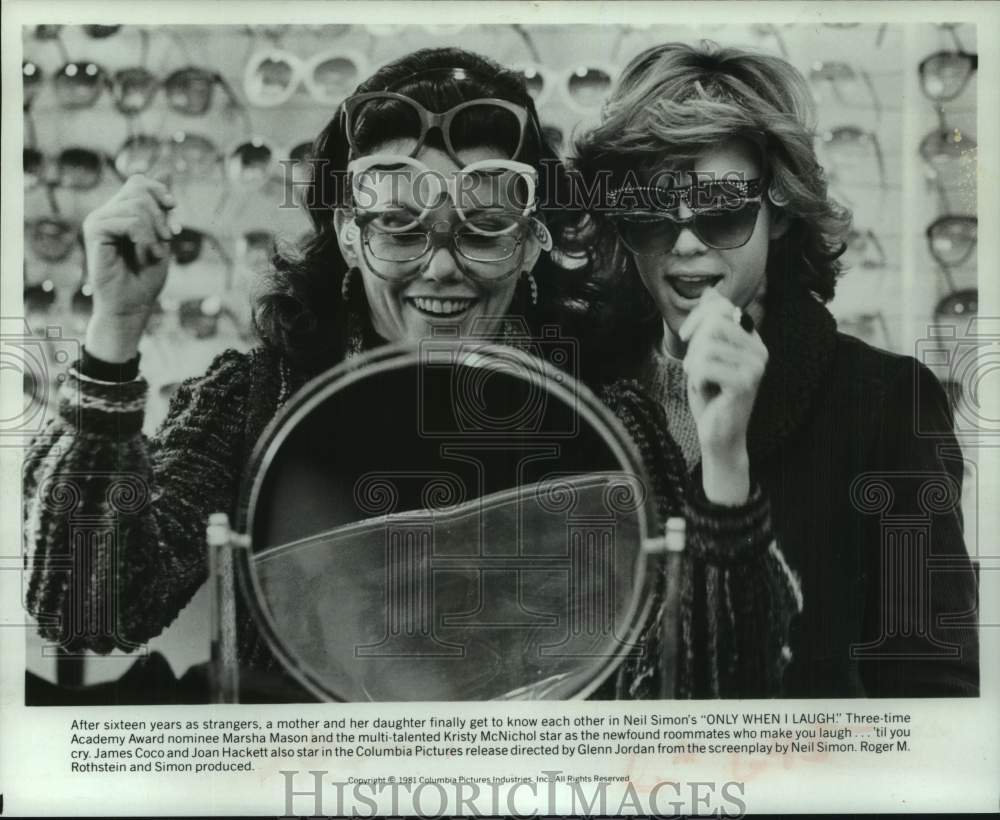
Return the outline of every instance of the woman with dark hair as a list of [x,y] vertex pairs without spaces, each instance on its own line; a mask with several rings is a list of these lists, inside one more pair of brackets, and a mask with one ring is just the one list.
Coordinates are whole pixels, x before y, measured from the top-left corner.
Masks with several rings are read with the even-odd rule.
[[[205,528],[209,513],[236,508],[241,475],[262,432],[293,392],[319,373],[358,353],[391,342],[418,342],[442,327],[461,337],[509,339],[509,317],[523,318],[530,332],[559,315],[571,299],[565,276],[547,252],[568,216],[550,206],[558,201],[563,168],[543,140],[532,101],[518,76],[461,49],[418,51],[382,68],[347,99],[314,144],[312,181],[305,197],[314,230],[297,254],[276,256],[269,286],[256,304],[255,320],[263,345],[247,354],[230,351],[219,356],[206,375],[180,386],[159,434],[148,442],[141,434],[146,384],[139,374],[137,345],[165,276],[173,198],[161,183],[137,176],[86,221],[85,232],[95,305],[83,359],[72,368],[60,415],[35,445],[25,482],[25,533],[34,568],[26,597],[44,635],[71,650],[131,650],[167,627],[207,577]],[[618,395],[614,405],[645,453],[661,515],[684,514],[688,520],[689,555],[678,688],[682,695],[775,694],[780,686],[784,638],[796,602],[795,583],[772,545],[766,505],[758,494],[723,508],[712,495],[684,495],[672,455],[646,439],[643,419],[632,415],[628,396]],[[70,521],[43,497],[54,477],[74,475],[84,510],[107,510],[116,474],[138,475],[148,488],[152,502],[120,513],[121,555],[108,555],[115,600],[97,571],[81,579],[59,561],[71,540]],[[656,622],[651,622],[645,637],[651,651],[626,665],[599,697],[643,697],[656,692]],[[241,663],[264,673],[278,665],[255,628],[243,619],[239,649]],[[98,628],[66,635],[75,611]]]
[[[892,355],[839,332],[825,305],[833,296],[850,215],[832,201],[815,154],[811,94],[802,76],[784,60],[734,49],[672,43],[649,48],[627,66],[604,110],[603,122],[577,142],[576,170],[593,207],[582,235],[592,263],[591,348],[580,355],[593,381],[609,383],[604,392],[642,392],[662,438],[676,441],[693,477],[723,472],[735,486],[734,503],[741,501],[752,481],[760,484],[772,505],[777,539],[792,569],[801,575],[806,606],[795,626],[784,692],[789,696],[864,696],[965,695],[978,693],[975,577],[963,542],[960,508],[962,471],[950,413],[944,392],[930,371],[910,357]],[[897,495],[889,516],[916,516],[930,541],[903,555],[872,506],[881,491]],[[949,567],[931,580],[933,560]]]

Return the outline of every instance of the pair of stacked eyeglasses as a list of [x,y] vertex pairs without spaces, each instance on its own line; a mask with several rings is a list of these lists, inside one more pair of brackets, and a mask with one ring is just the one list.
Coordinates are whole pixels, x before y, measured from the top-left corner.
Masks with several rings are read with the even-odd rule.
[[[432,112],[405,95],[389,92],[358,94],[346,99],[343,109],[345,132],[354,158],[349,163],[351,202],[361,248],[375,274],[391,280],[415,275],[433,248],[448,247],[464,273],[477,280],[504,280],[519,270],[516,262],[527,241],[533,237],[545,251],[552,249],[551,236],[536,214],[538,177],[535,168],[519,160],[529,138],[529,130],[539,127],[525,108],[504,100],[490,99],[470,100],[441,113]],[[394,134],[413,139],[413,146],[405,155],[379,152],[380,123],[392,121]],[[417,157],[424,148],[442,150],[457,167],[448,175],[430,168]],[[499,158],[467,162],[460,154],[465,147],[494,146]],[[434,221],[445,201],[451,204],[446,218]]]

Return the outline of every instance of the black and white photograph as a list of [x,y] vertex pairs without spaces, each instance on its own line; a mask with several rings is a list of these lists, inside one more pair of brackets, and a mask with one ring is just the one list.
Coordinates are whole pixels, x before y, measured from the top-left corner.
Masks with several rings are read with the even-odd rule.
[[[749,780],[759,764],[763,779],[876,763],[893,772],[911,752],[932,760],[933,717],[995,726],[968,778],[997,757],[997,570],[995,448],[1000,341],[995,285],[979,274],[997,261],[994,231],[978,242],[979,211],[996,216],[996,56],[978,53],[999,34],[996,4],[942,4],[910,17],[896,4],[806,4],[799,17],[746,4],[633,4],[509,3],[509,19],[477,3],[359,4],[193,5],[161,1],[48,14],[5,3],[4,56],[3,467],[4,698],[22,722],[60,720],[60,778],[111,772],[194,772],[193,761],[139,763],[127,731],[115,762],[96,769],[118,726],[77,725],[79,718],[137,715],[160,748],[212,758],[211,715],[272,758],[274,715],[331,733],[295,736],[283,768],[269,761],[275,811],[312,806],[299,790],[323,757],[439,758],[455,726],[449,769],[488,765],[468,749],[522,739],[502,762],[598,773],[627,758],[630,788],[655,796],[660,771],[711,760],[702,741],[723,738],[714,811],[755,811]],[[202,772],[228,772],[224,750]],[[519,730],[494,733],[487,714]]]

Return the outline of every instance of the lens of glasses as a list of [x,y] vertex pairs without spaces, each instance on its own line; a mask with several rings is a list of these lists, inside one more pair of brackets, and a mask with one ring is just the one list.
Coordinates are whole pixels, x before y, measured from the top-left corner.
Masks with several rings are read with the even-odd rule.
[[573,71],[567,82],[567,89],[570,99],[582,108],[591,109],[600,107],[612,86],[612,78],[607,72],[601,69],[582,66]]
[[942,51],[929,56],[921,63],[919,68],[923,93],[930,99],[936,101],[949,101],[960,95],[977,65],[976,55]]
[[[454,229],[455,244],[459,253],[470,261],[493,264],[511,259],[517,252],[523,241],[526,229],[525,221],[514,214],[498,212],[494,213],[485,212],[471,216],[458,224]],[[496,272],[503,274],[502,268]]]
[[44,76],[43,72],[39,66],[30,60],[24,60],[22,64],[23,98],[23,105],[25,109],[31,105],[41,86]]
[[180,326],[188,333],[200,339],[213,337],[217,335],[220,315],[222,311],[221,300],[216,296],[211,296],[203,299],[186,300],[179,305],[178,314]]
[[50,25],[37,25],[34,29],[34,35],[37,40],[55,40],[59,38],[62,25],[48,24]]
[[78,237],[78,232],[76,226],[62,220],[51,218],[40,218],[29,223],[29,243],[35,255],[44,260],[55,262],[62,261],[70,255]]
[[528,66],[517,72],[522,78],[529,93],[533,99],[537,100],[542,97],[545,91],[546,81],[544,75],[536,68],[532,66]]
[[657,255],[671,252],[685,223],[689,224],[700,241],[710,248],[723,250],[741,247],[748,242],[754,231],[760,206],[758,202],[748,202],[739,207],[722,210],[696,213],[683,223],[663,213],[647,212],[623,215],[615,220],[621,239],[628,249],[640,255]]
[[270,147],[259,138],[255,138],[250,141],[239,145],[232,153],[229,158],[228,169],[230,179],[240,182],[249,183],[263,181],[266,177],[271,164],[273,153]]
[[56,292],[53,282],[48,279],[38,284],[26,286],[23,291],[24,309],[27,314],[49,312],[56,299]]
[[295,57],[278,52],[272,52],[259,55],[248,67],[244,79],[244,87],[248,98],[254,105],[268,107],[282,104],[292,95],[299,80],[300,63],[294,62]]
[[104,160],[98,153],[89,149],[81,148],[68,148],[60,153],[58,161],[59,177],[59,184],[63,187],[78,190],[91,190],[101,183]]
[[112,92],[117,109],[126,114],[136,114],[146,109],[150,105],[160,82],[149,70],[141,66],[116,71],[112,79]]
[[204,234],[197,230],[185,227],[175,236],[171,240],[171,253],[177,263],[181,265],[187,265],[192,263],[200,257],[204,239]]
[[337,105],[352,92],[360,80],[360,70],[353,60],[345,56],[326,58],[313,67],[309,83],[310,93],[319,101]]
[[92,313],[93,295],[93,287],[88,283],[83,283],[75,292],[72,299],[71,307],[73,312],[79,316],[88,316]]
[[216,75],[197,67],[188,67],[174,72],[168,76],[164,83],[168,104],[177,112],[190,115],[202,115],[210,108]]
[[943,298],[938,304],[935,310],[935,319],[946,320],[950,318],[964,318],[976,316],[978,311],[978,289],[971,288],[957,290]]
[[105,83],[105,76],[103,70],[93,62],[70,62],[63,66],[54,78],[54,87],[58,102],[62,107],[72,109],[92,106],[98,98]]
[[96,39],[103,39],[111,36],[115,34],[121,29],[121,25],[85,25],[83,28],[87,35]]
[[[523,129],[518,116],[511,110],[489,103],[474,102],[456,112],[450,123],[447,136],[450,142],[453,152],[457,153],[465,149],[487,146],[512,159],[518,156],[522,147]],[[436,134],[430,134],[427,143],[433,145],[432,141]]]
[[976,149],[977,144],[974,138],[963,132],[956,127],[943,130],[935,129],[927,134],[920,143],[920,153],[924,160],[933,166],[948,164],[951,160],[961,159],[964,154]]
[[388,134],[397,139],[411,139],[416,143],[422,135],[423,127],[419,109],[411,102],[394,98],[386,97],[366,100],[352,109],[347,127],[349,139],[355,154],[367,154],[386,141]]
[[186,132],[175,132],[168,146],[168,159],[173,171],[179,174],[197,177],[208,177],[212,175],[219,160],[219,153],[214,143],[206,137]]
[[162,148],[162,144],[159,139],[148,135],[133,135],[125,141],[115,156],[114,163],[116,170],[121,177],[126,178],[134,174],[149,174],[160,159]]
[[23,149],[23,168],[26,186],[31,189],[44,181],[45,171],[45,158],[42,152],[34,148],[27,147]]
[[954,267],[960,265],[970,256],[977,244],[978,220],[974,217],[960,217],[946,216],[936,220],[927,228],[927,236],[930,252],[939,263],[946,267]]

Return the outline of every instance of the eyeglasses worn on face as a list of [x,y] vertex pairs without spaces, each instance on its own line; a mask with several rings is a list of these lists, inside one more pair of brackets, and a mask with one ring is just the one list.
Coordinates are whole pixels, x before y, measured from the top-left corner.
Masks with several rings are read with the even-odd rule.
[[[683,229],[688,228],[707,247],[718,250],[729,250],[744,246],[753,235],[762,201],[764,179],[754,179],[664,188],[655,186],[619,188],[609,194],[609,205],[620,210],[610,215],[623,244],[632,253],[643,256],[654,256],[671,252]],[[680,217],[677,211],[681,201],[691,210],[690,216]],[[626,200],[637,203],[639,207],[622,207]]]
[[[411,213],[387,211],[376,214],[368,214],[358,220],[363,247],[376,260],[404,266],[422,259],[435,247],[449,247],[456,257],[483,267],[463,271],[478,279],[499,280],[511,275],[517,266],[497,266],[514,258],[532,233],[532,219],[508,212],[484,212],[453,223],[443,220],[427,225],[414,222]],[[372,266],[374,272],[384,278],[406,278],[414,273],[404,268],[380,270],[381,266]]]

